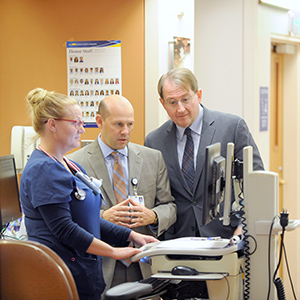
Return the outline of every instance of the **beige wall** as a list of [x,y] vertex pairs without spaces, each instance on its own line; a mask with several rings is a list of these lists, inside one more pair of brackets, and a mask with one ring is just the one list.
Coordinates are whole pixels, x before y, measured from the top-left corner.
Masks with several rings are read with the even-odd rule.
[[[134,142],[142,144],[144,140],[144,33],[144,0],[116,0],[112,1],[106,0],[99,1],[91,0],[87,2],[63,0],[42,1],[38,0],[0,0],[0,7],[0,142],[0,155],[10,154],[10,137],[12,127],[16,125],[31,125],[26,105],[25,98],[28,92],[35,87],[41,87],[49,90],[53,90],[63,93],[67,93],[66,41],[73,40],[121,40],[122,64],[123,95],[131,101],[135,109],[135,115],[136,123],[132,138]],[[81,139],[95,139],[99,129],[89,128]]]

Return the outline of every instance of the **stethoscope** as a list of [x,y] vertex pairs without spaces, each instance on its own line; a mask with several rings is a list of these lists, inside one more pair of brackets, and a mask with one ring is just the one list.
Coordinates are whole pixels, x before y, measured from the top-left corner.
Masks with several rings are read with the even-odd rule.
[[[74,174],[72,171],[72,173],[90,188],[92,189],[94,194],[96,195],[101,194],[100,188],[102,184],[102,180],[103,179],[99,180],[93,177],[90,177],[85,174],[80,170],[78,166],[71,161],[65,157],[64,158],[64,159],[67,164],[70,168],[74,170]],[[79,200],[84,200],[86,196],[86,192],[84,190],[80,189],[76,186],[77,191],[75,193],[75,197]]]
[[[71,161],[65,157],[63,157],[64,160],[70,169],[72,173],[90,188],[92,189],[94,194],[97,195],[101,195],[101,191],[100,188],[102,184],[102,179],[99,180],[93,177],[90,177],[83,173],[78,166]],[[84,200],[86,196],[86,192],[82,189],[79,189],[77,185],[76,188],[76,192],[74,193],[76,198],[79,200]],[[38,144],[38,149],[39,149],[55,161],[58,161],[53,156],[46,151],[39,145]]]

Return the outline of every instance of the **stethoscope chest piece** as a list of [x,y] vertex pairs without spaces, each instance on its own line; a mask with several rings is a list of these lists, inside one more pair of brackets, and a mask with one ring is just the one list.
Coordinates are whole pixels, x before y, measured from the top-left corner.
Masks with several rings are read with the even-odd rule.
[[84,200],[86,196],[86,192],[84,190],[80,189],[77,188],[77,191],[75,193],[75,197],[79,200]]

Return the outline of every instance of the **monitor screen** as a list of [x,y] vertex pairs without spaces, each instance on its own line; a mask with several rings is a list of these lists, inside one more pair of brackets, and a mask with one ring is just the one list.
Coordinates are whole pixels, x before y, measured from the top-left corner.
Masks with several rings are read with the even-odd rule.
[[221,156],[221,146],[220,142],[206,147],[205,160],[205,178],[204,195],[202,211],[202,226],[207,224],[218,215],[220,203],[223,201],[224,197],[225,175],[225,158]]
[[20,201],[19,196],[19,191],[17,175],[15,163],[14,155],[7,155],[5,156],[0,156],[0,225],[1,229],[5,227],[7,223],[22,217]]

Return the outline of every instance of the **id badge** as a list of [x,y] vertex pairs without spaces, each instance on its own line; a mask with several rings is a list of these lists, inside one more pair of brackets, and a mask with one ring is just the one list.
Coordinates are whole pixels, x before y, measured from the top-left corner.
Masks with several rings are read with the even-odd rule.
[[[128,197],[130,198],[137,203],[142,205],[145,206],[144,201],[144,197],[142,195],[132,196],[134,195]],[[128,204],[131,206],[132,206],[130,203]]]

